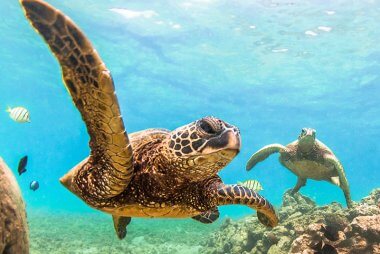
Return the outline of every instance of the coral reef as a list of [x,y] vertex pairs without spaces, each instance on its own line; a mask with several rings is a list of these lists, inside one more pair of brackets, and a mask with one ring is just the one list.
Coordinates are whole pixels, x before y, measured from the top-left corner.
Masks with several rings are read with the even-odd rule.
[[0,253],[7,254],[22,254],[29,253],[28,225],[26,219],[25,207],[18,184],[17,184],[16,180],[11,171],[2,159],[0,157]]
[[220,229],[215,235],[205,242],[204,247],[200,252],[213,254],[222,253],[252,253],[259,254],[263,253],[274,254],[297,253],[308,254],[321,253],[380,254],[380,189],[374,189],[369,196],[364,198],[350,209],[345,209],[339,203],[334,203],[324,206],[318,206],[310,199],[298,193],[292,195],[289,191],[284,194],[283,203],[278,212],[281,224],[270,230],[260,225],[256,217],[250,217],[234,222],[229,219],[225,220]]

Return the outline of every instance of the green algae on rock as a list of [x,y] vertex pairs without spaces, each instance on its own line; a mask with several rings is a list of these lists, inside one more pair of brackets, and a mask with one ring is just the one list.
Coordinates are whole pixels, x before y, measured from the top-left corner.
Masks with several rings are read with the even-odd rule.
[[205,243],[205,247],[200,251],[203,253],[217,254],[218,253],[252,253],[259,254],[312,253],[320,251],[324,248],[329,248],[340,253],[380,253],[380,208],[378,205],[380,201],[380,189],[375,189],[366,197],[349,209],[345,209],[339,204],[335,202],[324,206],[317,206],[312,200],[298,193],[291,195],[290,191],[286,192],[283,198],[283,203],[278,212],[280,220],[279,226],[269,230],[257,224],[257,219],[251,216],[241,220],[234,222],[230,220],[226,220],[219,231]]

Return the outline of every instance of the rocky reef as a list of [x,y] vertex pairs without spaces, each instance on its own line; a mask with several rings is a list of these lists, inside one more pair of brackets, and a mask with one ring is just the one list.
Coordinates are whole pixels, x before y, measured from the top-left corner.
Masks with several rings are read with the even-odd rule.
[[289,191],[284,194],[283,202],[278,212],[280,224],[273,229],[269,230],[260,224],[255,216],[245,218],[235,222],[230,219],[226,219],[218,232],[205,242],[204,247],[200,252],[209,254],[228,253],[282,254],[290,253],[314,254],[318,253],[361,254],[380,254],[380,189],[375,189],[366,197],[349,209],[343,208],[339,203],[334,203],[324,206],[318,206],[310,199],[298,193],[292,195]]
[[14,176],[11,171],[2,159],[0,157],[0,253],[5,254],[22,254],[29,253],[28,225],[26,220],[25,205],[23,201],[19,187]]

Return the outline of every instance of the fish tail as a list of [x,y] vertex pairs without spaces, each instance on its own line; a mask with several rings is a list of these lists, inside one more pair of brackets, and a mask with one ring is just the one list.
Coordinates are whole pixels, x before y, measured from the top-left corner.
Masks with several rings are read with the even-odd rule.
[[7,106],[6,112],[9,113],[11,112],[12,108],[9,106]]

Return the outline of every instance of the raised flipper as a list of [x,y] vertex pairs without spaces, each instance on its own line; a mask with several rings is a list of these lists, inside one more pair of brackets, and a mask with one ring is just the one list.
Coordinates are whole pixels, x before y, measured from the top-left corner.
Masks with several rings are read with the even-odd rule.
[[299,191],[301,187],[305,186],[306,184],[307,179],[299,177],[298,176],[297,182],[294,188],[292,189],[291,194],[294,194],[298,192]]
[[192,219],[196,220],[202,223],[207,224],[213,223],[215,221],[219,218],[219,214],[220,215],[217,207],[215,207],[215,208],[208,211],[202,213],[196,216],[192,217]]
[[260,149],[260,150],[253,154],[247,163],[246,168],[246,170],[250,170],[258,163],[264,160],[268,157],[274,153],[284,151],[286,151],[286,147],[280,144],[270,144],[272,145],[268,145]]
[[[87,127],[90,139],[91,154],[87,161],[83,162],[80,169],[65,176],[61,181],[72,191],[83,197],[83,193],[98,199],[110,198],[119,194],[127,187],[133,174],[133,168],[132,149],[122,119],[117,98],[115,94],[113,81],[110,73],[90,42],[78,27],[64,14],[50,5],[40,0],[20,0],[26,16],[38,33],[40,33],[60,63],[62,70],[64,83],[81,115]],[[77,184],[72,184],[74,178]]]
[[116,216],[114,215],[112,216],[113,218],[114,228],[119,239],[124,239],[127,233],[127,226],[131,221],[131,217]]
[[330,156],[328,155],[324,157],[326,160],[327,161],[334,165],[334,167],[336,170],[338,174],[339,180],[335,179],[332,178],[331,181],[333,183],[340,187],[343,190],[346,201],[347,207],[350,208],[351,208],[353,204],[351,198],[349,186],[342,164],[333,156]]
[[257,210],[258,220],[264,225],[270,227],[275,227],[278,223],[278,218],[272,205],[263,197],[254,191],[247,188],[243,186],[237,185],[226,185],[221,183],[217,185],[216,195],[215,197],[217,200],[217,205],[224,205],[237,204],[246,205],[253,209]]

